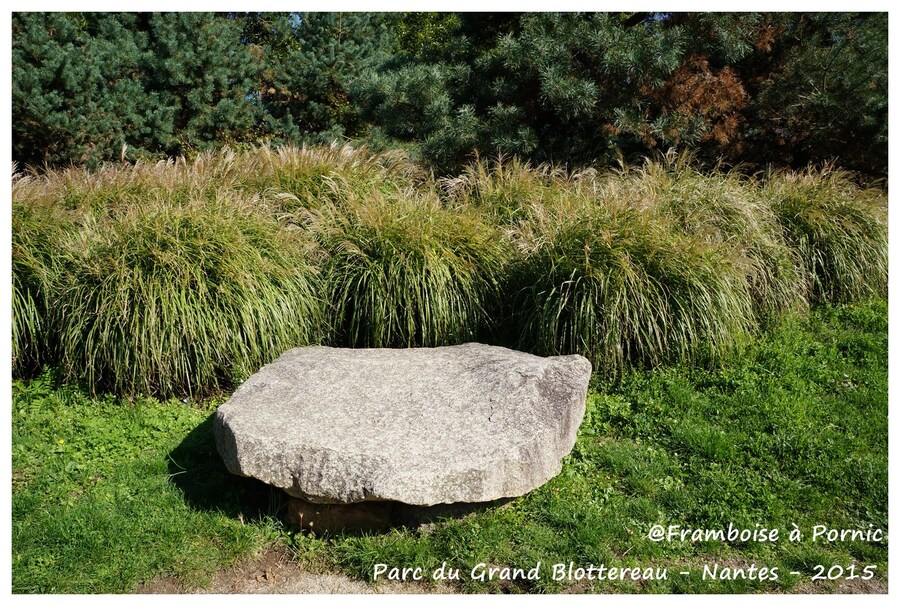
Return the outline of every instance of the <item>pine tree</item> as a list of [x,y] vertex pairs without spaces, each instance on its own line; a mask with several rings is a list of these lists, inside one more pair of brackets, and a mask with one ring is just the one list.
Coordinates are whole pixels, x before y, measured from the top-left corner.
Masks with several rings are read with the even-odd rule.
[[147,111],[145,91],[139,77],[147,56],[147,37],[136,34],[136,15],[82,15],[71,13],[14,13],[13,18],[12,79],[13,141],[13,159],[26,164],[89,162],[115,157],[127,141],[137,150],[153,148],[155,135],[166,126],[166,118]]
[[364,126],[360,117],[360,108],[354,97],[355,84],[361,75],[376,68],[386,58],[392,43],[387,25],[392,17],[386,15],[359,13],[305,13],[285,15],[250,15],[245,31],[262,42],[261,48],[266,55],[263,78],[260,83],[261,101],[267,112],[271,130],[281,139],[295,140],[313,137],[323,140],[363,134]]
[[229,15],[202,13],[161,13],[143,17],[150,42],[146,70],[145,89],[153,104],[171,114],[171,135],[166,140],[162,150],[168,154],[182,153],[187,150],[253,140],[262,134],[257,125],[263,116],[256,97],[256,81],[259,65],[241,39],[241,25]]
[[427,47],[413,38],[381,72],[364,80],[362,98],[368,117],[393,137],[420,142],[425,157],[444,171],[453,171],[472,154],[515,154],[539,161],[578,164],[612,161],[617,155],[636,156],[671,147],[690,149],[701,158],[756,163],[757,167],[776,160],[797,166],[838,156],[843,164],[874,174],[886,172],[887,22],[885,14],[849,14],[597,13],[506,13],[493,15],[461,14],[442,45],[430,45],[428,53],[412,54]]
[[239,26],[227,16],[199,13],[140,14],[120,13],[17,13],[13,15],[13,158],[22,164],[95,163],[119,158],[126,143],[129,156],[177,154],[226,142],[250,140],[258,136],[259,108],[254,99],[257,69],[247,47],[241,43]]
[[887,94],[888,70],[887,13],[813,13],[794,15],[770,15],[771,38],[765,64],[748,66],[745,77],[749,83],[759,82],[753,89],[748,115],[748,156],[799,165],[835,158],[845,167],[880,176],[887,176],[888,99]]
[[25,164],[89,163],[118,159],[126,143],[129,158],[181,154],[225,143],[303,141],[384,137],[418,146],[424,158],[441,171],[455,171],[473,155],[513,154],[539,162],[593,164],[674,147],[693,150],[701,159],[751,163],[759,167],[774,162],[798,166],[835,158],[843,165],[874,175],[887,175],[887,18],[885,13],[743,14],[711,13],[411,13],[403,14],[329,13],[17,13],[13,15],[13,159]]

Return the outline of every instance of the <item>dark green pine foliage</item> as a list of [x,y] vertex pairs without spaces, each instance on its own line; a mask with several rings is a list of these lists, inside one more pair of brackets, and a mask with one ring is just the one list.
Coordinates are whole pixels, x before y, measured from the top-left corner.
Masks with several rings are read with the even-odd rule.
[[258,125],[262,116],[257,100],[256,80],[260,65],[241,40],[241,25],[229,16],[204,13],[160,13],[146,17],[146,26],[150,34],[151,52],[147,65],[147,89],[151,102],[171,113],[171,135],[164,150],[169,153],[254,140],[263,134]]
[[714,127],[713,120],[688,120],[674,112],[654,110],[650,92],[663,85],[695,50],[697,29],[708,29],[709,51],[720,62],[739,60],[752,46],[747,39],[750,26],[737,23],[736,16],[702,16],[679,25],[666,24],[667,19],[616,14],[528,13],[524,14],[462,14],[441,58],[424,61],[409,57],[405,65],[394,66],[367,80],[371,117],[393,136],[421,139],[426,158],[449,171],[457,167],[474,151],[523,155],[538,161],[573,161],[585,163],[612,158],[619,151],[643,150],[667,143],[696,143]]
[[255,137],[260,114],[254,99],[256,62],[241,42],[239,25],[227,16],[204,13],[14,13],[12,59],[13,159],[30,165],[102,162],[119,159],[126,143],[129,157],[169,155]]
[[[744,152],[747,156],[796,165],[836,157],[844,167],[883,177],[887,176],[888,96],[887,13],[808,13],[797,15],[773,15],[771,19],[778,34],[771,51],[749,68],[745,80],[750,84],[760,82],[759,90],[753,90],[747,131],[748,145]],[[770,74],[765,78],[753,77],[766,73]]]
[[228,143],[330,141],[338,138],[412,144],[440,172],[454,172],[474,155],[514,154],[534,161],[584,165],[632,158],[668,148],[690,149],[700,160],[742,162],[758,169],[772,163],[797,167],[828,160],[870,175],[887,175],[887,17],[885,13],[443,13],[205,13],[151,14],[15,13],[12,23],[13,158],[27,164],[95,163],[119,158],[125,143],[130,158],[179,154]]
[[420,143],[425,158],[446,172],[454,171],[477,151],[483,155],[514,154],[535,160],[579,165],[613,161],[620,154],[632,157],[671,147],[693,150],[701,159],[754,163],[760,167],[775,161],[796,166],[838,158],[840,163],[870,174],[886,171],[887,23],[886,14],[570,13],[480,14],[466,13],[451,21],[411,14],[401,18],[400,51],[381,71],[364,79],[362,95],[368,117],[390,136]]
[[266,111],[269,128],[275,135],[276,141],[314,140],[320,142],[364,134],[366,126],[361,120],[359,104],[354,95],[357,80],[364,74],[377,68],[387,58],[393,43],[389,25],[394,17],[375,13],[285,13],[279,14],[251,14],[245,16],[245,40],[253,44],[263,55],[264,68],[259,84],[261,102]]
[[154,113],[146,107],[146,95],[139,76],[147,54],[147,36],[136,34],[137,17],[133,15],[82,15],[70,13],[14,13],[12,19],[13,36],[12,57],[12,132],[13,159],[26,164],[85,162],[116,156],[128,139],[136,150],[154,147],[153,138],[164,136],[168,121],[164,111]]

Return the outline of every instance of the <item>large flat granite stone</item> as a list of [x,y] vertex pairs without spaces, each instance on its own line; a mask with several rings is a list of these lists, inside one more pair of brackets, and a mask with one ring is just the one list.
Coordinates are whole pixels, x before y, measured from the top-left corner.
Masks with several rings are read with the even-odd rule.
[[352,503],[387,500],[423,506],[445,503],[474,503],[519,496],[542,485],[561,470],[561,459],[572,450],[585,409],[585,397],[592,366],[585,358],[575,355],[544,358],[495,346],[468,344],[448,347],[405,349],[346,349],[310,347],[291,349],[250,377],[215,414],[214,428],[217,448],[231,473],[254,477],[311,503]]

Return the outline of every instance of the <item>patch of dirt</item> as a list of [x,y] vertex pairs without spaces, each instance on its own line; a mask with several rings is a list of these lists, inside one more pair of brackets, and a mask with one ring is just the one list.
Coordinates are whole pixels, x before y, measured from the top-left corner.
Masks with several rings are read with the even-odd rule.
[[188,591],[174,578],[162,577],[140,585],[133,593],[144,594],[181,594],[185,593],[204,594],[341,594],[454,593],[451,586],[419,583],[382,582],[373,585],[335,573],[316,573],[306,570],[283,549],[272,549],[255,558],[218,572],[206,587]]
[[826,594],[830,593],[839,594],[888,594],[888,584],[885,579],[875,578],[868,580],[859,579],[844,579],[838,582],[830,581],[805,582],[797,585],[792,593],[820,594]]

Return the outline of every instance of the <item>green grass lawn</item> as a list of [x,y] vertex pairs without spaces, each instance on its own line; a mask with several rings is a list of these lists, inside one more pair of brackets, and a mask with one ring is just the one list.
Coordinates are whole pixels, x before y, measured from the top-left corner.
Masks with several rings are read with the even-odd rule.
[[[811,540],[816,524],[838,529],[887,529],[888,460],[887,304],[876,300],[866,304],[817,307],[809,316],[789,318],[764,334],[739,358],[716,370],[676,367],[629,373],[617,385],[592,384],[578,442],[559,476],[522,499],[460,519],[445,520],[414,530],[396,530],[385,534],[313,536],[286,528],[277,520],[284,500],[260,482],[229,476],[214,449],[210,419],[214,404],[92,398],[73,386],[56,386],[52,373],[13,386],[12,576],[14,592],[124,592],[161,575],[174,576],[188,588],[206,583],[214,571],[278,543],[287,544],[302,563],[371,580],[375,563],[432,570],[443,564],[461,570],[458,588],[464,591],[749,592],[845,590],[851,564],[859,576],[864,566],[875,566],[873,580],[849,579],[857,590],[887,586],[887,542]],[[647,535],[653,525],[716,530],[727,526],[780,528],[777,543],[652,542]],[[548,567],[571,562],[579,566],[668,567],[668,580],[555,582]],[[542,562],[541,579],[481,582],[468,577],[476,563],[529,569]],[[703,580],[703,566],[778,567],[778,580]],[[811,581],[816,566],[843,568],[845,581]],[[794,523],[804,532],[799,543],[788,540]]]

